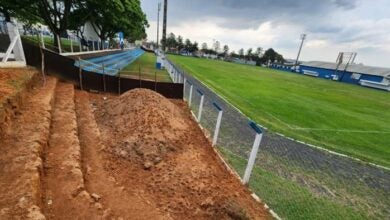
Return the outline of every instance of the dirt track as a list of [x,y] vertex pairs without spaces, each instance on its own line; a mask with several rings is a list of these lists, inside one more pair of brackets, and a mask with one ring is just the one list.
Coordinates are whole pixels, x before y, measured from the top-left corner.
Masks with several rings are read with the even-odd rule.
[[94,94],[74,90],[73,85],[60,82],[53,78],[49,78],[45,87],[39,86],[27,94],[22,106],[15,111],[7,130],[1,133],[0,145],[2,152],[0,156],[0,219],[261,219],[270,218],[266,210],[251,198],[250,193],[234,176],[227,172],[201,131],[191,117],[185,103],[178,101],[172,102],[149,90],[134,90],[119,97]]

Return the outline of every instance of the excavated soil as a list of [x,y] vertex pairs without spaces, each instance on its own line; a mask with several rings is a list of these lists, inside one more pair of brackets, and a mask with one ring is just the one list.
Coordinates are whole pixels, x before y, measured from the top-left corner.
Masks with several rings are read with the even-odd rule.
[[156,215],[161,214],[164,218],[183,219],[266,219],[270,218],[266,210],[250,196],[250,192],[230,173],[226,169],[197,125],[192,119],[184,102],[172,102],[152,91],[143,89],[137,89],[128,92],[119,97],[90,94],[90,100],[102,141],[100,153],[106,159],[100,162],[116,184],[126,187],[126,192],[137,196],[158,211]]
[[19,110],[21,105],[25,100],[27,93],[31,91],[33,87],[37,85],[38,83],[39,74],[37,70],[33,68],[23,68],[11,69],[6,68],[4,69],[0,69],[0,133],[7,132],[7,129],[11,126],[12,120],[15,116],[15,115]]

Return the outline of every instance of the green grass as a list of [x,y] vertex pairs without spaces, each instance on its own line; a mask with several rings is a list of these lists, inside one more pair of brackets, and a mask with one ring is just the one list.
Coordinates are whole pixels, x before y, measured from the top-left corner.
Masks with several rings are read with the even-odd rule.
[[[45,36],[43,38],[45,43],[45,47],[52,50],[56,50],[56,48],[54,46],[54,41],[53,37]],[[71,41],[67,39],[61,39],[61,48],[63,51],[64,52],[71,52]],[[29,40],[34,43],[37,43],[38,45],[38,37],[36,36],[21,36],[25,39]],[[73,41],[73,50],[74,52],[78,52],[80,51],[79,42],[77,41]]]
[[127,75],[130,77],[138,79],[139,77],[139,73],[141,70],[141,78],[145,80],[149,80],[154,81],[155,79],[155,73],[158,82],[171,82],[170,76],[169,76],[167,71],[165,70],[160,70],[155,68],[156,62],[156,58],[155,54],[151,53],[145,53],[134,62],[125,67],[121,72],[121,75]]
[[[307,188],[289,180],[280,177],[257,166],[255,166],[252,173],[249,186],[268,205],[283,219],[322,219],[326,220],[331,219],[372,219],[374,216],[366,216],[369,212],[366,210],[358,209],[350,207],[340,202],[324,197],[320,197],[310,192]],[[230,165],[239,173],[243,173],[248,161],[240,157],[223,148],[219,148],[219,150]]]
[[367,161],[390,167],[390,93],[354,85],[347,84],[264,68],[189,57],[170,55],[170,59],[198,79],[206,84],[252,119],[273,131],[281,133],[287,136]]

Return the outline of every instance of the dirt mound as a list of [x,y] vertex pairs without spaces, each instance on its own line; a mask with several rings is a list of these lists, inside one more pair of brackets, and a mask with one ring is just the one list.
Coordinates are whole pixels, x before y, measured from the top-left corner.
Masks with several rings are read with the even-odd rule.
[[149,203],[174,219],[265,219],[270,218],[266,210],[251,198],[250,193],[233,175],[228,172],[215,153],[210,143],[192,118],[189,110],[184,102],[180,101],[173,102],[152,91],[143,89],[137,89],[128,92],[119,97],[109,96],[91,95],[91,102],[94,107],[94,113],[105,147],[108,162],[105,167],[119,184],[124,186],[132,193],[146,199]]
[[168,152],[180,150],[182,146],[179,144],[180,138],[188,128],[180,111],[174,104],[159,94],[147,89],[135,89],[123,94],[118,99],[110,99],[105,102],[107,111],[103,113],[102,118],[108,123],[107,125],[114,129],[116,138],[112,141],[111,146],[114,146],[110,150],[119,156],[127,159],[137,161],[143,165],[147,170],[162,161]]

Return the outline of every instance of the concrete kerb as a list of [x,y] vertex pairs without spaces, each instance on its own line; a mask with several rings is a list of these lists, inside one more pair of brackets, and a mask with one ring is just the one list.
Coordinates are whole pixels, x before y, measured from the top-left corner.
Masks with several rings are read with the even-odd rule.
[[[276,132],[272,132],[275,134],[286,138],[293,141],[303,144],[312,148],[313,148],[324,151],[331,154],[344,157],[350,159],[357,161],[361,163],[366,164],[382,169],[389,171],[390,171],[390,167],[386,167],[370,162],[366,162],[360,159],[330,150],[326,149],[322,147],[311,144],[301,141],[295,139]],[[195,79],[203,86],[207,88],[224,101],[237,111],[244,116],[250,121],[252,121],[249,117],[223,97],[217,93],[211,88],[198,79],[196,76],[190,75]],[[261,128],[267,131],[269,130],[267,127],[259,125]],[[169,61],[172,64],[173,66],[173,62]]]

